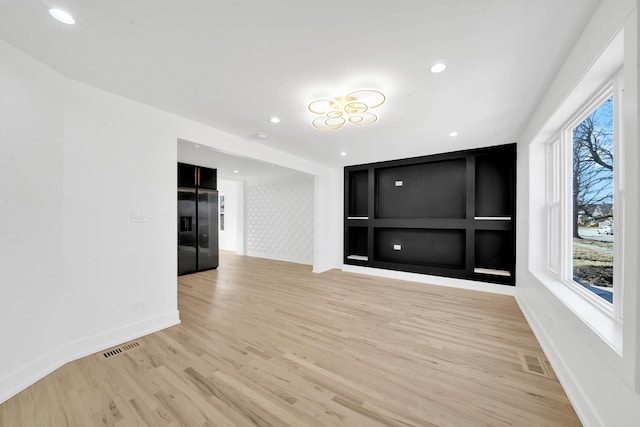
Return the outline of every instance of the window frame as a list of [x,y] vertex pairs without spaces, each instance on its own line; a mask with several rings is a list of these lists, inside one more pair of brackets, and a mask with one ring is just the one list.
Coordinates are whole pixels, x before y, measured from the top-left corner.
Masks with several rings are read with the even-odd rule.
[[[623,68],[621,68],[598,90],[592,94],[560,128],[559,132],[552,137],[545,145],[545,173],[546,179],[545,194],[547,250],[545,268],[568,288],[619,324],[622,324],[623,316],[622,309],[624,297],[624,285],[623,278],[624,268],[622,251],[624,239],[624,204],[623,165],[624,151],[623,126],[621,110],[623,91]],[[573,177],[573,130],[590,114],[609,98],[613,96],[614,152],[614,172],[613,193],[615,214],[614,227],[615,232],[613,252],[614,261],[613,272],[613,302],[609,303],[573,280],[572,205]]]

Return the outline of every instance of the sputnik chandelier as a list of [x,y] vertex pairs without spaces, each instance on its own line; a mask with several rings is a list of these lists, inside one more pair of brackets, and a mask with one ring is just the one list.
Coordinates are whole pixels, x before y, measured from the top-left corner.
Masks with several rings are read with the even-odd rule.
[[379,91],[370,89],[363,89],[354,91],[346,95],[332,99],[326,98],[316,99],[308,104],[309,111],[318,116],[311,121],[313,127],[320,130],[336,130],[342,128],[348,123],[359,126],[370,125],[374,123],[378,120],[378,116],[369,110],[377,108],[386,101],[385,95]]

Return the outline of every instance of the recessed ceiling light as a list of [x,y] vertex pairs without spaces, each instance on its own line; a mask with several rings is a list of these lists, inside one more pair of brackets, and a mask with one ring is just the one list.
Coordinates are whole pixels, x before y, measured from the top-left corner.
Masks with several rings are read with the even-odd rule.
[[234,170],[233,173],[237,174],[238,172],[239,174],[239,170]]
[[263,133],[256,133],[255,135],[254,133],[254,138],[263,140],[267,139],[267,135]]
[[458,136],[458,132],[454,131],[450,132],[449,135],[450,137],[454,137]]
[[431,72],[434,73],[439,73],[445,70],[446,69],[446,65],[443,63],[435,63],[430,69]]
[[280,119],[278,117],[274,116],[270,118],[270,122],[275,124],[280,123]]
[[73,25],[75,24],[75,20],[68,12],[58,9],[53,8],[49,10],[50,15],[57,20],[65,24],[69,25]]
[[341,157],[342,156],[346,156],[347,154],[347,153],[343,151],[344,152],[340,152]]
[[195,149],[196,148],[200,148],[200,145],[196,144],[194,144]]

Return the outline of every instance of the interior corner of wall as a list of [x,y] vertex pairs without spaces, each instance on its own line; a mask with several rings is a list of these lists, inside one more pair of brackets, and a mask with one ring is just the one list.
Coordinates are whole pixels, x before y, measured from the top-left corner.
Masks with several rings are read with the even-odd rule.
[[82,338],[72,342],[63,344],[33,360],[29,361],[8,375],[0,379],[0,404],[56,370],[65,364],[107,348],[156,332],[181,323],[178,310],[173,310],[139,322],[111,330],[102,332],[92,336]]

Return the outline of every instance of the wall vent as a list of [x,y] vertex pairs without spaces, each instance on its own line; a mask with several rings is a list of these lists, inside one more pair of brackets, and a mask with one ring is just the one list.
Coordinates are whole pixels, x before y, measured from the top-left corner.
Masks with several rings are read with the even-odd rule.
[[523,353],[519,353],[518,352],[522,367],[525,372],[541,376],[548,378],[552,378],[550,370],[546,365],[544,361],[541,357]]
[[114,348],[109,349],[103,352],[101,359],[107,359],[135,348],[140,347],[140,345],[137,341],[133,341]]

